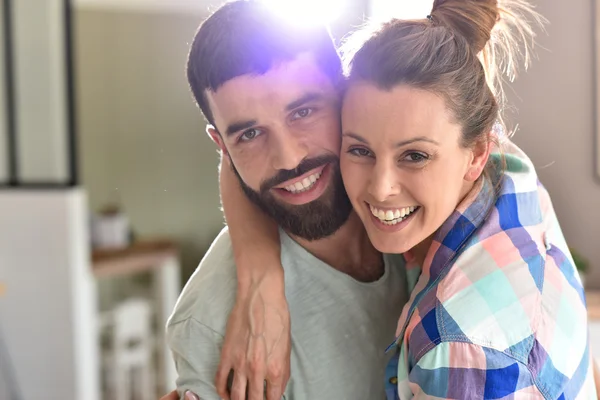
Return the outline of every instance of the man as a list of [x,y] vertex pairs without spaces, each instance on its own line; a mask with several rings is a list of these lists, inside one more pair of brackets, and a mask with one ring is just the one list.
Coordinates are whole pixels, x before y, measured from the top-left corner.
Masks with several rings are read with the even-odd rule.
[[[209,123],[208,132],[223,153],[226,168],[234,170],[245,195],[280,224],[281,258],[285,273],[285,286],[291,317],[291,377],[284,394],[285,399],[360,399],[385,398],[385,369],[390,357],[383,351],[393,340],[398,317],[407,297],[401,257],[383,256],[373,248],[358,217],[354,214],[345,193],[339,170],[341,62],[325,27],[300,27],[282,20],[261,2],[239,0],[225,4],[202,24],[194,39],[188,59],[188,77],[195,99]],[[167,328],[168,343],[173,353],[179,377],[177,383],[179,394],[190,390],[204,400],[219,399],[214,382],[228,318],[234,306],[237,286],[236,271],[230,237],[226,228],[214,242],[182,293]],[[234,380],[231,389],[234,400],[245,396],[246,383]]]

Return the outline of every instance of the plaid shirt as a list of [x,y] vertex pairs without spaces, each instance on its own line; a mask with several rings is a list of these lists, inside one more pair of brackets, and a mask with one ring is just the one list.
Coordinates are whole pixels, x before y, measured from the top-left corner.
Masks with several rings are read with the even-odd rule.
[[388,390],[388,398],[493,399],[596,399],[592,365],[588,342],[587,316],[583,289],[547,192],[539,182],[531,162],[514,144],[507,142],[504,148],[507,165],[498,188],[485,179],[476,186],[437,232],[422,269],[406,254],[411,296],[401,315],[397,332],[398,340],[389,348],[396,348],[397,354],[388,368],[388,383],[397,384],[397,390]]

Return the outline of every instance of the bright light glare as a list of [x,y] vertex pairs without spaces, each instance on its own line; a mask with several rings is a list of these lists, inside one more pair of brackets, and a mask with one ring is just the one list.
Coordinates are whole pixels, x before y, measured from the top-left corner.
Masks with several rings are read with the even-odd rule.
[[431,0],[371,0],[371,19],[378,21],[386,21],[393,18],[404,19],[424,19],[431,12],[433,1]]
[[319,24],[329,24],[334,21],[339,17],[344,6],[345,0],[262,0],[266,3],[283,17],[291,22],[304,25]]

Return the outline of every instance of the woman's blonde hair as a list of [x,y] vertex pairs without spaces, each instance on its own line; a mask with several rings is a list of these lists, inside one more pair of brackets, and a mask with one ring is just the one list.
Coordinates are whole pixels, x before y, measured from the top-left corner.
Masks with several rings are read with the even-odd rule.
[[535,35],[533,25],[543,26],[545,21],[526,0],[435,0],[430,15],[420,20],[405,20],[395,19],[378,26],[368,26],[351,35],[342,48],[343,55],[350,84],[354,81],[367,81],[385,90],[404,84],[433,92],[441,96],[455,119],[463,128],[462,145],[468,147],[480,140],[496,140],[499,133],[506,131],[502,116],[505,105],[505,97],[502,88],[502,79],[514,80],[520,63],[529,66]]

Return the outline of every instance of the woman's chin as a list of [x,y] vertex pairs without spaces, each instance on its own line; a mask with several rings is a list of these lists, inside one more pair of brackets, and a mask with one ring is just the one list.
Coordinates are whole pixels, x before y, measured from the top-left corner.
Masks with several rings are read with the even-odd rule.
[[407,240],[402,236],[405,236],[403,232],[387,233],[379,231],[370,227],[372,229],[367,229],[368,236],[375,248],[382,253],[393,254],[401,254],[410,250],[415,244]]
[[411,218],[398,224],[388,223],[383,223],[378,219],[374,217],[371,213],[360,215],[370,240],[374,247],[379,251],[383,253],[396,254],[401,254],[406,252],[419,243],[416,239],[419,235],[415,234],[414,223],[419,221]]

